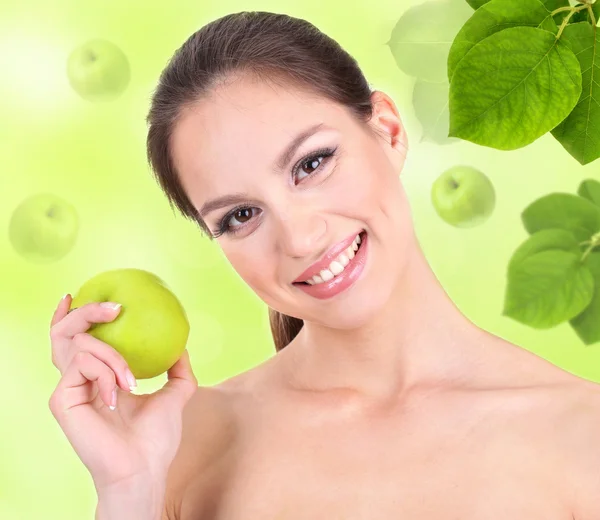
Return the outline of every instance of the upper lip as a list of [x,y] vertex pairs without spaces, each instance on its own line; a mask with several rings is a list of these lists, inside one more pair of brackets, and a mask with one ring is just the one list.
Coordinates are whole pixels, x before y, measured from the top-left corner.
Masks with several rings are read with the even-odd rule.
[[334,260],[352,244],[357,235],[358,235],[365,230],[363,230],[354,233],[330,248],[324,256],[318,261],[313,264],[303,272],[298,278],[293,281],[293,283],[304,282],[314,276],[319,274],[322,269],[327,269],[332,261]]

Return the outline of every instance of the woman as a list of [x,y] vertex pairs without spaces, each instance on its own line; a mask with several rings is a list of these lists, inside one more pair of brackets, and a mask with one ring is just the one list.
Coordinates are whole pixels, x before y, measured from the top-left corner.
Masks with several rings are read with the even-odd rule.
[[[499,519],[590,520],[600,518],[600,395],[598,385],[575,376],[471,323],[449,299],[427,263],[416,239],[400,176],[408,153],[407,137],[394,102],[382,91],[371,91],[355,60],[309,22],[279,14],[243,11],[218,19],[188,38],[162,73],[149,113],[148,158],[167,199],[218,243],[236,272],[268,306],[277,354],[263,363],[216,386],[198,388],[186,354],[170,371],[166,387],[150,397],[129,394],[125,362],[113,349],[84,333],[91,322],[112,320],[119,313],[93,304],[67,314],[70,296],[58,305],[52,324],[54,361],[64,374],[51,400],[51,409],[94,478],[99,498],[97,518],[162,518],[187,520],[314,519]],[[114,384],[120,387],[116,411],[107,410]],[[75,400],[71,393],[82,385],[87,391]]]

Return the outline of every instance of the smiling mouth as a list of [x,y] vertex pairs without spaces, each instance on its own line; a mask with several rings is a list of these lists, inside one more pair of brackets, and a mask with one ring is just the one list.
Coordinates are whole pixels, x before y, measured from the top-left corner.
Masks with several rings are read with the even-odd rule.
[[[353,262],[354,258],[360,249],[361,245],[360,243],[357,250],[354,253],[353,257],[350,260],[344,267],[344,271],[338,274],[334,274],[334,279],[336,278],[344,272],[349,265]],[[305,281],[301,281],[303,282],[293,282],[292,285],[321,285],[319,284],[309,284]],[[364,239],[366,235],[366,231],[364,230],[358,234],[361,240],[361,244]]]

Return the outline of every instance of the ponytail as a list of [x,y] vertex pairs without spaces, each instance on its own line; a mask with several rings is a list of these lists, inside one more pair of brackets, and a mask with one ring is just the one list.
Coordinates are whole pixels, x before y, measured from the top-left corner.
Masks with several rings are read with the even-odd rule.
[[285,315],[269,307],[269,320],[276,351],[280,351],[292,341],[300,331],[304,324],[303,320]]

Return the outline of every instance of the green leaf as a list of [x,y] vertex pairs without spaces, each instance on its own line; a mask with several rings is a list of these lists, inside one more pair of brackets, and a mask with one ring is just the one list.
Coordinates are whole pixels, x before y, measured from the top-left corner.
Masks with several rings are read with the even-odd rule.
[[593,253],[587,257],[585,263],[589,269],[593,277],[595,286],[594,294],[590,303],[585,310],[574,318],[570,320],[570,324],[584,344],[589,345],[600,341],[600,253]]
[[413,95],[413,105],[415,113],[423,128],[423,133],[421,141],[426,140],[432,141],[439,144],[448,144],[459,142],[458,138],[448,137],[449,123],[448,96],[449,98],[449,84],[447,81],[440,83],[435,83],[417,79],[414,86]]
[[549,12],[539,0],[491,0],[476,11],[464,25],[456,36],[450,49],[448,57],[448,77],[450,81],[457,65],[471,49],[475,45],[489,36],[495,33],[514,26],[527,26],[538,27],[543,24],[545,29],[557,34],[558,28]]
[[565,7],[570,5],[569,0],[542,0],[542,2],[545,6],[550,12],[556,9],[561,7]]
[[513,270],[525,259],[540,252],[550,250],[562,250],[576,254],[580,254],[580,247],[577,240],[571,232],[561,229],[551,229],[553,228],[539,231],[533,234],[520,245],[513,254],[509,263],[508,268],[509,272]]
[[392,31],[390,39],[387,43],[398,68],[407,74],[427,81],[438,82],[447,81],[447,61],[449,48],[456,34],[472,13],[471,8],[462,0],[430,0],[418,5],[408,8],[399,19]]
[[450,86],[450,136],[462,138],[478,144],[502,150],[513,150],[531,143],[558,125],[574,108],[581,94],[581,71],[579,62],[571,49],[553,34],[545,30],[532,27],[512,27],[493,34],[475,45],[456,67]]
[[554,18],[550,15],[544,19],[539,25],[538,27],[541,29],[548,31],[554,34],[558,34],[558,27],[557,23]]
[[592,235],[600,230],[600,209],[591,202],[577,195],[568,193],[553,193],[542,197],[527,206],[522,213],[522,219],[525,229],[531,234],[544,229],[554,228],[563,229],[571,232],[579,242],[590,239]]
[[[561,7],[565,7],[570,5],[569,0],[541,0],[546,7],[549,12]],[[482,6],[488,4],[491,0],[467,0],[467,2],[472,8],[477,10]],[[564,16],[562,12],[557,14],[557,16],[562,15]]]
[[590,304],[594,290],[594,279],[588,267],[581,263],[579,254],[558,250],[548,250],[532,255],[517,263],[513,269],[509,271],[506,295],[502,314],[537,329],[546,329],[557,325],[578,315]]
[[600,207],[600,182],[593,179],[588,179],[583,181],[578,188],[578,195],[590,201]]
[[491,0],[466,0],[469,5],[474,9],[476,10],[478,9],[485,4]]
[[598,57],[600,41],[600,32],[588,22],[581,22],[576,24],[569,24],[564,28],[561,39],[568,44],[579,60],[582,73],[582,91],[577,105],[564,121],[551,131],[552,134],[575,159],[583,165],[587,164],[600,157],[600,57]]

